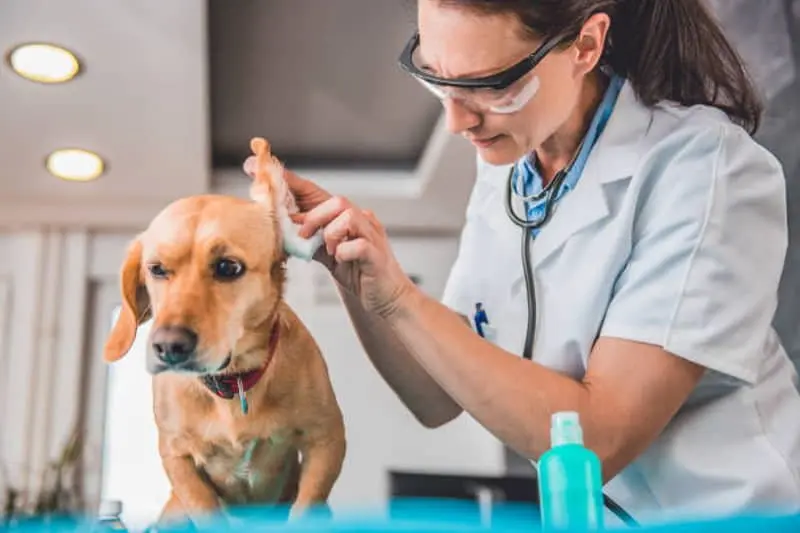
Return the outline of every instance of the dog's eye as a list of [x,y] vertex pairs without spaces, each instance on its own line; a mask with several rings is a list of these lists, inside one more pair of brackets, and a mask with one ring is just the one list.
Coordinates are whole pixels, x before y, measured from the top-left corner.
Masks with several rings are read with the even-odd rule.
[[214,277],[218,279],[227,281],[236,279],[243,275],[245,269],[243,264],[236,260],[223,258],[216,261],[213,266]]
[[165,268],[160,263],[155,263],[148,265],[148,269],[151,275],[155,278],[159,279],[163,279],[167,277],[168,273]]

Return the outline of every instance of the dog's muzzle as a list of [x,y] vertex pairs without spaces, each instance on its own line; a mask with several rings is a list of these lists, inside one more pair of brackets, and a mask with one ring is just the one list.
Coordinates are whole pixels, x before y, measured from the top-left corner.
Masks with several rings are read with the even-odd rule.
[[151,335],[151,348],[157,362],[154,372],[170,369],[190,370],[194,366],[198,339],[197,334],[186,327],[165,325],[158,327]]

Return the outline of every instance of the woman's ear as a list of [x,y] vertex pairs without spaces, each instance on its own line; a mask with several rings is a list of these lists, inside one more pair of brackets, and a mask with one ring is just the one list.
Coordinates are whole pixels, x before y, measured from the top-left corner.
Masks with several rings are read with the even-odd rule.
[[609,15],[605,13],[596,13],[589,18],[584,24],[578,37],[575,42],[578,64],[582,73],[587,73],[595,69],[603,55],[611,23]]
[[129,247],[120,272],[120,285],[122,300],[122,307],[119,315],[105,344],[104,353],[104,361],[111,362],[119,360],[128,353],[135,339],[138,326],[152,316],[149,297],[141,275],[141,264],[142,248],[141,241],[137,238]]

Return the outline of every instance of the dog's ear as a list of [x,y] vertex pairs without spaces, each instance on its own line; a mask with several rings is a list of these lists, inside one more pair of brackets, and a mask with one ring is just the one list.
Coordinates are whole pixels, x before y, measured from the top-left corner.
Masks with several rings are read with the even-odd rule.
[[149,319],[152,315],[147,291],[141,276],[141,267],[142,245],[138,238],[130,244],[120,272],[120,285],[122,300],[122,307],[105,345],[104,352],[104,359],[108,362],[117,361],[127,354],[134,342],[138,326]]
[[254,154],[251,173],[253,178],[250,190],[251,199],[265,207],[270,211],[276,213],[279,218],[299,211],[296,199],[290,189],[286,179],[286,169],[283,163],[271,153],[270,145],[265,139],[257,137],[251,140],[251,149]]
[[287,262],[289,257],[287,253],[281,250],[280,253],[279,258],[272,266],[270,274],[270,280],[280,291],[282,295],[284,288],[287,278]]

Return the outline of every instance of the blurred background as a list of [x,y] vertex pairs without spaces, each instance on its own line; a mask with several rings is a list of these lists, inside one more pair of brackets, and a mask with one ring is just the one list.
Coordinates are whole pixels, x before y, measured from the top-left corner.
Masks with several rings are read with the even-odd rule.
[[[145,324],[132,353],[110,368],[101,359],[101,349],[120,301],[117,274],[126,244],[165,204],[180,197],[209,191],[246,197],[249,180],[240,170],[252,136],[266,136],[278,156],[299,173],[377,213],[390,232],[398,259],[426,292],[439,297],[458,247],[458,237],[474,175],[474,152],[466,142],[444,131],[440,104],[396,66],[396,58],[414,28],[414,5],[406,0],[58,0],[4,0],[0,10],[0,184],[0,504],[7,510],[47,500],[50,505],[95,507],[102,498],[123,501],[123,519],[135,526],[149,523],[167,498],[168,488],[158,457],[149,378],[144,369]],[[511,480],[530,477],[532,470],[466,415],[439,430],[425,430],[414,421],[369,365],[325,272],[315,265],[291,261],[287,298],[321,344],[348,427],[349,455],[330,501],[335,508],[381,509],[392,495],[416,493],[421,478],[470,499],[489,486],[513,499]],[[800,248],[796,247],[800,202],[800,0],[709,0],[769,103],[759,139],[782,160],[788,181],[792,237],[776,326],[793,356],[800,362]],[[73,52],[81,68],[68,83],[41,83],[18,76],[10,65],[26,66],[42,75],[62,67],[66,77],[76,62],[49,48],[16,48],[26,43],[51,43]]]

